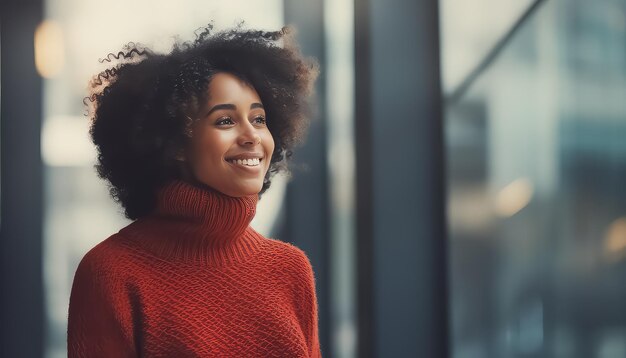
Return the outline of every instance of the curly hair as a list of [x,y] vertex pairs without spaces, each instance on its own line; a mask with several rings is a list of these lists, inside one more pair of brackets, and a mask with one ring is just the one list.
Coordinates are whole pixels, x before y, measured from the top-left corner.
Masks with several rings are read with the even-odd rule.
[[192,118],[197,118],[202,105],[208,98],[208,87],[213,75],[219,72],[232,73],[251,85],[257,91],[266,111],[268,127],[276,145],[258,198],[270,187],[273,175],[280,171],[290,174],[287,162],[296,146],[302,143],[315,110],[308,98],[314,95],[314,83],[319,73],[319,64],[315,59],[303,56],[294,38],[294,28],[285,25],[278,31],[265,31],[245,29],[242,21],[232,28],[214,33],[212,20],[208,25],[197,30],[195,40],[182,42],[177,39],[168,54],[158,54],[140,44],[129,42],[117,54],[111,53],[99,62],[117,62],[93,77],[88,83],[89,95],[82,101],[88,108],[86,115],[92,113],[89,133],[97,151],[96,171],[99,177],[108,181],[109,195],[123,206],[125,216],[132,220],[147,214],[154,208],[157,188],[165,182],[182,176],[176,156],[188,144]]

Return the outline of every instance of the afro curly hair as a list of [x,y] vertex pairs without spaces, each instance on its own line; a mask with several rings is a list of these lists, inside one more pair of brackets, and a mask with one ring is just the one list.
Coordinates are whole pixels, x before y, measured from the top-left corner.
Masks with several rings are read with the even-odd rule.
[[197,118],[199,111],[208,98],[208,87],[213,75],[219,72],[229,72],[244,80],[256,90],[265,108],[268,127],[276,145],[259,196],[270,187],[272,176],[281,170],[290,174],[287,162],[296,146],[302,143],[315,110],[308,98],[314,97],[314,83],[319,73],[319,64],[315,59],[303,56],[294,38],[294,28],[286,25],[276,32],[245,29],[242,21],[232,28],[214,32],[212,20],[208,25],[197,30],[195,40],[182,42],[177,39],[168,54],[158,54],[140,44],[128,43],[116,54],[111,53],[99,62],[117,62],[93,77],[88,84],[89,94],[82,102],[88,107],[87,116],[92,112],[89,133],[97,151],[96,171],[99,177],[107,181],[111,197],[122,205],[126,218],[134,220],[149,213],[154,208],[157,188],[169,180],[183,177],[177,155],[188,144],[192,118]]

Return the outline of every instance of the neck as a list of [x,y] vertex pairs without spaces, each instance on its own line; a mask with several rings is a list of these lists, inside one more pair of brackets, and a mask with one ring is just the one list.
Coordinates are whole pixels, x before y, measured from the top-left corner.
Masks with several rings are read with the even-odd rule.
[[177,260],[220,264],[244,259],[258,248],[260,243],[260,235],[249,226],[256,213],[257,194],[239,197],[232,197],[202,183],[185,181],[177,179],[169,182],[158,189],[155,210],[143,220],[138,220],[134,226],[143,228],[143,232],[150,232],[150,237],[143,238],[142,243],[158,256]]

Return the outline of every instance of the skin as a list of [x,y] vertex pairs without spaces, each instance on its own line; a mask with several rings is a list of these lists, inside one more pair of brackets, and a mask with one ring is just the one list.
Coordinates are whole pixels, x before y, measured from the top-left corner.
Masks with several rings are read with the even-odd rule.
[[[271,156],[274,150],[274,141],[266,123],[266,116],[259,96],[255,89],[236,76],[226,72],[221,72],[214,75],[208,87],[209,98],[198,119],[193,125],[191,143],[180,160],[187,162],[187,176],[230,196],[237,197],[258,194],[262,188],[264,177],[270,165]],[[252,169],[229,163],[226,158],[252,151],[263,156],[258,167]],[[225,104],[233,108],[222,108]]]

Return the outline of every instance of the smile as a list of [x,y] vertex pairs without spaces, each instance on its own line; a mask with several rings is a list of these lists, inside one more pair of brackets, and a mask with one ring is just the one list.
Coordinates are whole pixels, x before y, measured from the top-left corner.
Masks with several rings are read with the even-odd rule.
[[263,159],[257,158],[252,158],[250,159],[239,159],[227,160],[229,163],[240,166],[252,167],[256,167],[260,165],[260,161]]

